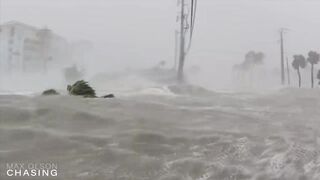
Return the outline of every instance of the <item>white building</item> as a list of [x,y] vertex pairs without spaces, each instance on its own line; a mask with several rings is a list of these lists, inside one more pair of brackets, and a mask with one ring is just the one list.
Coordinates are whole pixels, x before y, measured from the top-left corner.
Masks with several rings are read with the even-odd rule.
[[14,21],[3,24],[0,27],[0,71],[5,73],[16,72],[46,72],[50,68],[58,67],[64,64],[68,60],[70,56],[69,51],[69,45],[67,41],[63,38],[55,34],[50,30],[46,28],[41,29],[18,22]]

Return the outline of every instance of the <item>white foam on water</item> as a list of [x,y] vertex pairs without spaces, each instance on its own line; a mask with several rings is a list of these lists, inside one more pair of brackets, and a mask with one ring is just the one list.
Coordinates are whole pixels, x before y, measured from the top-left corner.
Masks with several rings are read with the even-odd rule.
[[[0,100],[1,129],[0,134],[0,159],[7,161],[19,161],[22,157],[28,161],[36,160],[49,161],[55,160],[63,168],[64,174],[62,179],[76,179],[80,173],[85,180],[94,177],[98,179],[107,179],[126,176],[138,179],[167,179],[164,177],[192,177],[192,179],[225,179],[231,175],[253,179],[257,177],[272,177],[283,174],[284,180],[290,180],[299,175],[291,173],[304,171],[309,180],[318,180],[317,172],[320,163],[316,161],[312,162],[313,156],[320,157],[316,152],[318,143],[316,131],[320,124],[319,120],[320,97],[316,90],[284,90],[267,94],[251,94],[249,98],[236,98],[238,94],[215,93],[211,96],[196,96],[197,92],[207,92],[197,88],[182,89],[184,95],[176,95],[166,86],[155,86],[128,91],[130,98],[100,99],[85,99],[77,97],[59,96],[44,98],[37,96],[30,98],[24,98],[20,96],[7,96]],[[1,91],[5,94],[33,94],[25,91],[17,92]],[[300,162],[306,169],[296,169]],[[174,162],[169,166],[165,166],[168,161]],[[312,163],[316,164],[309,167]]]

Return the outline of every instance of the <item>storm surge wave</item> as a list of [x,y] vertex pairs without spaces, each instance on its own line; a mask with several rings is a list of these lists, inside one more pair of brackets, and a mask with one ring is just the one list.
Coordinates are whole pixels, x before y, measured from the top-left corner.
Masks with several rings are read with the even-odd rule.
[[[197,87],[166,86],[159,88],[148,88],[133,94],[120,96],[114,99],[86,99],[61,95],[50,97],[11,95],[0,95],[0,163],[20,162],[29,163],[36,163],[45,162],[58,164],[58,176],[54,179],[113,180],[271,180],[316,180],[320,178],[319,142],[320,92],[313,90],[300,90],[288,89],[266,94],[217,93]],[[0,179],[11,179],[1,174]]]

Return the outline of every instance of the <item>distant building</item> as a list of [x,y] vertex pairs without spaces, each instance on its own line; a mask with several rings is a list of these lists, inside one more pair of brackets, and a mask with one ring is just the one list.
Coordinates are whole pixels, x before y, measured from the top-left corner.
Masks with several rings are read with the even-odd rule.
[[60,66],[66,62],[69,58],[69,45],[66,39],[54,33],[50,29],[44,28],[38,28],[18,22],[14,21],[3,24],[0,27],[0,68],[1,72],[46,72],[48,68],[52,68],[56,66]]

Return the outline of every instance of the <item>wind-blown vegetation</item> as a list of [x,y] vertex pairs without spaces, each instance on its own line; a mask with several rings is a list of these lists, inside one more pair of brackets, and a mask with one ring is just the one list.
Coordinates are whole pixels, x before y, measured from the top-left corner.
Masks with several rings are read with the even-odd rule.
[[254,81],[255,83],[258,78],[260,70],[258,67],[262,65],[264,63],[265,55],[263,52],[250,51],[245,54],[244,59],[240,64],[237,64],[233,66],[233,72],[235,73],[235,77],[237,82],[242,87],[252,87],[253,84],[252,84]]
[[[301,55],[294,55],[293,58],[292,64],[293,68],[297,71],[298,77],[298,84],[300,89],[301,87],[302,82],[301,73],[301,69],[303,69],[309,64],[311,65],[310,72],[311,88],[314,88],[315,84],[314,79],[315,70],[315,66],[319,63],[320,59],[320,55],[318,52],[314,51],[309,51],[307,58],[300,54]],[[320,69],[317,75],[317,79],[320,81]],[[320,86],[320,82],[318,83]]]
[[317,65],[320,59],[320,54],[314,51],[310,51],[308,54],[308,56],[307,60],[311,65],[311,87],[314,88],[314,66],[316,63]]
[[265,57],[264,53],[260,52],[250,51],[245,55],[245,59],[241,64],[235,65],[234,69],[245,71],[251,70],[250,69],[255,67],[255,66],[263,64],[263,61]]
[[297,71],[299,82],[299,88],[301,88],[301,74],[300,70],[301,68],[305,68],[306,66],[306,60],[304,56],[302,55],[294,55],[294,59],[292,63],[293,68]]
[[87,97],[92,97],[90,98],[96,97],[96,95],[95,91],[88,83],[88,82],[81,80],[82,81],[78,81],[72,85],[68,85],[67,89],[70,95],[80,96]]

